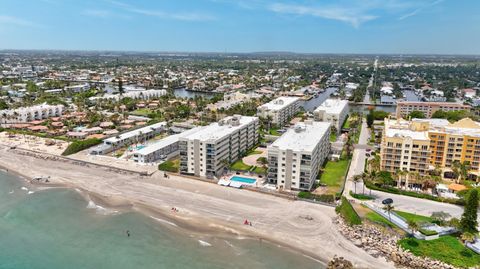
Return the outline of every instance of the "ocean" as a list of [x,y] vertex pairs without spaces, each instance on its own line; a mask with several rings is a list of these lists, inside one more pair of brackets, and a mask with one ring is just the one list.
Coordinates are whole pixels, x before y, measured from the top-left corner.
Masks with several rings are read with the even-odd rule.
[[21,179],[0,171],[0,269],[50,269],[83,268],[87,269],[174,268],[271,268],[280,269],[295,268],[299,269],[326,268],[323,264],[288,249],[255,239],[225,238],[186,232],[176,228],[174,223],[146,216],[137,212],[118,212],[97,206],[91,201],[86,201],[82,195],[75,190],[65,189],[53,189],[37,191],[26,188]]

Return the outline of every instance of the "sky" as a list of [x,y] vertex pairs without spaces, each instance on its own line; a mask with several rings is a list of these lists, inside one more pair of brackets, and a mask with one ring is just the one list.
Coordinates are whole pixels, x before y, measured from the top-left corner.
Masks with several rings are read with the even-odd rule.
[[154,0],[0,0],[0,49],[122,50],[131,51],[225,52],[249,52],[284,51],[304,53],[435,54],[480,54],[480,0]]

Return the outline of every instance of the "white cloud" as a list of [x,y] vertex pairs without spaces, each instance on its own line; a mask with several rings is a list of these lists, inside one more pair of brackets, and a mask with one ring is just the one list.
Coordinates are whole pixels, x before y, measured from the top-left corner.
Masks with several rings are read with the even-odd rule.
[[26,27],[44,27],[40,24],[38,24],[21,18],[5,15],[0,15],[0,25],[12,25]]
[[371,15],[360,10],[352,9],[345,8],[337,6],[323,7],[313,7],[300,5],[286,4],[277,3],[270,5],[269,10],[278,13],[301,15],[306,15],[345,22],[350,24],[355,27],[359,27],[363,23],[377,18],[377,16]]
[[133,13],[165,19],[170,19],[184,21],[207,21],[216,20],[213,16],[206,14],[194,12],[168,12],[160,10],[152,10],[140,8],[121,2],[112,0],[107,1],[119,7],[128,12]]
[[403,15],[398,18],[399,20],[403,20],[410,17],[414,16],[418,14],[424,9],[430,7],[432,7],[441,3],[445,1],[443,0],[435,0],[435,1],[428,3],[419,5],[421,6],[412,11]]

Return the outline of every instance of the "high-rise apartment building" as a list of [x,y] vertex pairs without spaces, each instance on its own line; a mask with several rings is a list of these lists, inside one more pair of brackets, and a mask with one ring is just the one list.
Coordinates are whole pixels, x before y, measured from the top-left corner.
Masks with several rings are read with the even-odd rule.
[[300,98],[296,97],[286,97],[282,96],[275,99],[267,103],[262,105],[257,108],[257,116],[264,118],[271,117],[272,123],[277,125],[282,126],[292,117],[299,111],[300,105]]
[[268,154],[268,172],[267,179],[270,184],[275,184],[280,190],[294,190],[311,191],[321,167],[330,152],[330,134],[331,124],[327,122],[306,121],[306,122],[297,123],[294,127],[289,129],[279,138],[267,148]]
[[216,123],[213,123],[195,132],[179,138],[180,162],[180,173],[189,174],[202,177],[212,177],[222,175],[224,168],[241,157],[247,151],[257,144],[258,140],[258,135],[259,121],[257,117],[253,117],[234,115],[223,119]]

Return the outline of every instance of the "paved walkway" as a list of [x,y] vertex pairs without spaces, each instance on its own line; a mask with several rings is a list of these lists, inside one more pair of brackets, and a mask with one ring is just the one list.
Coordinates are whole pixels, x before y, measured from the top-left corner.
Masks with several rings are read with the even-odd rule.
[[261,157],[267,157],[267,152],[266,148],[257,148],[256,151],[262,151],[262,153],[260,154],[254,154],[246,156],[242,159],[243,162],[248,165],[253,166],[258,166],[257,159]]

